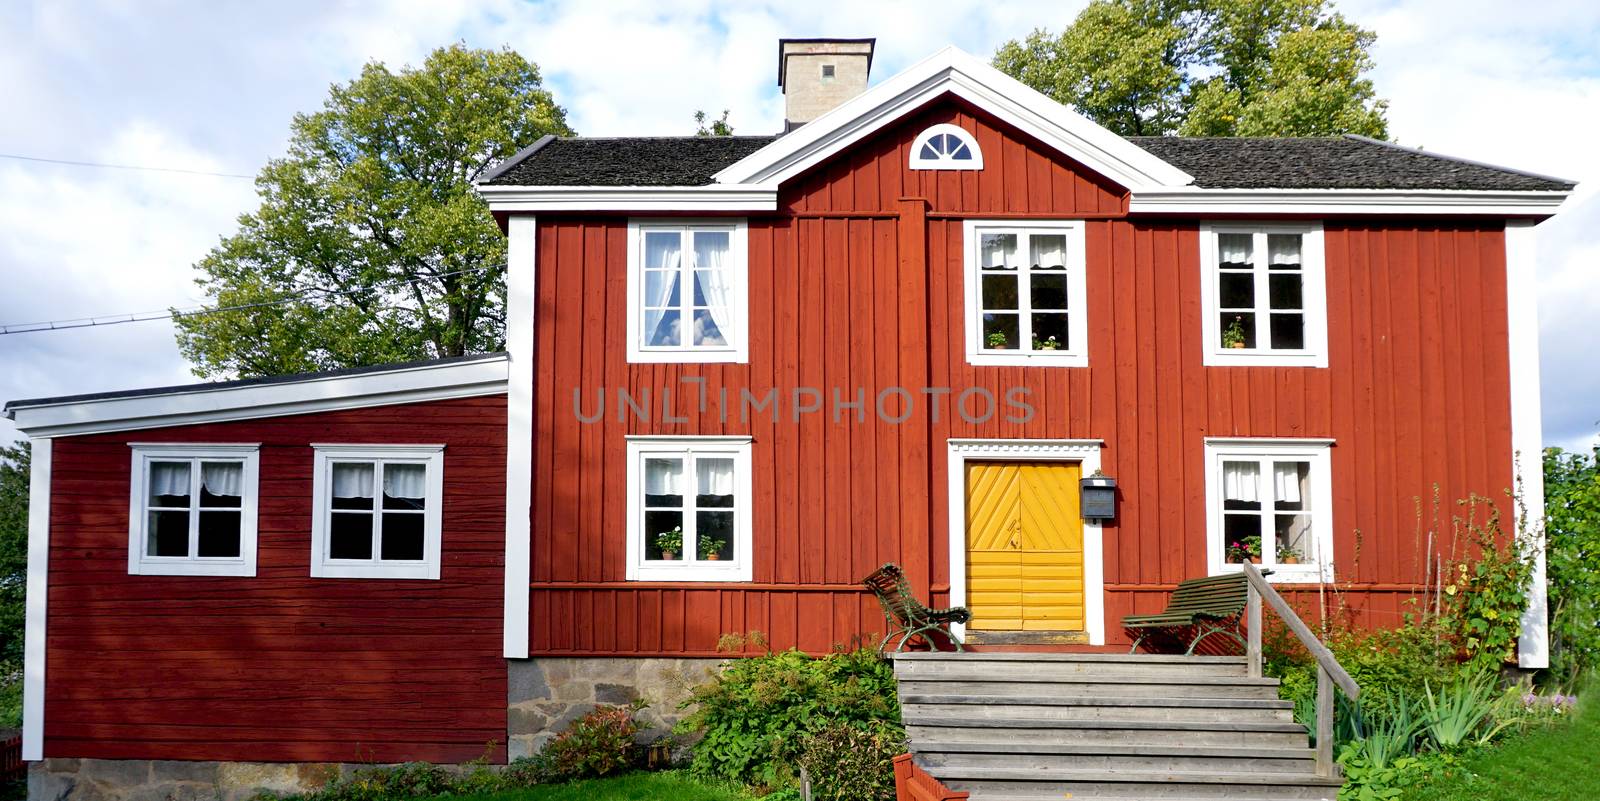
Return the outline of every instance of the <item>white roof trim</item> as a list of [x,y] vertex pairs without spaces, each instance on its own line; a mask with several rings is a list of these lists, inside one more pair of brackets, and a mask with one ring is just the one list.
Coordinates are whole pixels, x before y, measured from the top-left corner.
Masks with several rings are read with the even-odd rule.
[[1396,190],[1370,189],[1236,189],[1158,188],[1132,193],[1128,214],[1259,214],[1376,215],[1406,214],[1519,216],[1555,214],[1569,193],[1565,191]]
[[802,172],[946,92],[957,95],[1129,189],[1191,184],[1193,177],[958,48],[947,47],[715,174],[714,179],[722,184],[776,184]]
[[674,186],[512,186],[479,184],[476,189],[494,211],[513,212],[578,211],[776,211],[778,185],[712,185],[688,187]]
[[500,357],[460,362],[415,365],[389,370],[342,375],[314,376],[295,381],[239,386],[198,386],[156,394],[72,401],[25,406],[10,410],[18,430],[32,437],[49,437],[250,419],[498,394],[507,392],[507,359]]

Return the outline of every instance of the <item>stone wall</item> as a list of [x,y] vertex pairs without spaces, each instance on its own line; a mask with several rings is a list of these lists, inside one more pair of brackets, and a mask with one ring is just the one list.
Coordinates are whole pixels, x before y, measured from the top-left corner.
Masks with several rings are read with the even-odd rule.
[[637,717],[651,727],[642,737],[653,741],[666,733],[685,714],[677,708],[692,687],[704,681],[723,661],[715,659],[564,657],[538,657],[509,660],[509,709],[508,754],[511,759],[534,754],[570,722],[592,710],[598,704],[625,705],[639,698],[649,704]]
[[314,790],[335,777],[364,766],[349,764],[309,763],[238,763],[50,758],[31,764],[28,779],[28,801],[244,801],[262,790],[283,794]]

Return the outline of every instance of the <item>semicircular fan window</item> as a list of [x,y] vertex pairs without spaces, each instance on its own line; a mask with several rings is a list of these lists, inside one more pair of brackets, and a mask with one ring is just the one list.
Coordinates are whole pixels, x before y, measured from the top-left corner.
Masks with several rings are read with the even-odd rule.
[[964,129],[952,124],[937,124],[923,131],[913,142],[909,167],[913,169],[948,170],[977,170],[982,168],[982,153],[974,137]]

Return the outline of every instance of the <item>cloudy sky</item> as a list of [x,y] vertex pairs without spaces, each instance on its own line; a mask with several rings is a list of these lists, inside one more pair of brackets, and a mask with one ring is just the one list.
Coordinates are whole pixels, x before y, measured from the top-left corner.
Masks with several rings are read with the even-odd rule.
[[[775,41],[782,36],[877,36],[874,76],[881,79],[947,43],[981,55],[1037,26],[1057,29],[1074,17],[1082,2],[873,2],[826,0],[787,3],[686,0],[517,2],[161,2],[155,0],[8,0],[0,10],[0,154],[249,175],[283,149],[290,115],[319,107],[330,84],[351,79],[364,62],[416,63],[433,47],[459,40],[475,46],[510,46],[538,63],[574,127],[585,135],[690,134],[692,110],[729,108],[740,133],[773,132],[783,116],[775,84]],[[1541,227],[1540,302],[1546,442],[1580,448],[1600,429],[1600,382],[1595,307],[1600,298],[1600,173],[1600,48],[1600,5],[1588,0],[1542,0],[1514,5],[1498,0],[1342,0],[1343,12],[1378,33],[1375,81],[1390,102],[1391,136],[1405,144],[1584,181],[1561,215]],[[198,305],[190,266],[256,204],[249,179],[78,167],[0,158],[0,325]],[[165,321],[0,337],[0,400],[192,381]],[[0,441],[15,434],[0,420]]]

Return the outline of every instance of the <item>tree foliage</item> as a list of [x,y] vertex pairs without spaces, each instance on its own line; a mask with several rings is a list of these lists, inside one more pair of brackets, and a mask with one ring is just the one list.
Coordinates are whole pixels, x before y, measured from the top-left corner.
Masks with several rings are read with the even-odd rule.
[[1554,447],[1544,452],[1546,553],[1550,619],[1552,672],[1559,682],[1572,682],[1579,674],[1600,664],[1600,446],[1590,454],[1570,453]]
[[471,186],[485,169],[546,134],[571,135],[563,111],[544,87],[537,67],[514,52],[473,49],[457,44],[433,51],[421,66],[392,71],[378,62],[367,65],[357,79],[332,87],[322,110],[294,117],[287,155],[269,162],[255,179],[261,207],[239,219],[239,231],[224,240],[197,264],[197,282],[213,300],[212,308],[250,307],[177,318],[178,343],[197,375],[268,375],[497,350],[503,342],[505,244],[487,208]]
[[1374,65],[1369,52],[1376,35],[1346,20],[1327,0],[1095,0],[1059,35],[1042,29],[1001,46],[994,57],[995,66],[1054,99],[1070,105],[1107,128],[1124,135],[1255,136],[1322,136],[1349,133],[1385,137],[1387,100],[1378,99],[1368,73]]
[[724,109],[720,117],[712,120],[704,110],[698,110],[693,114],[697,127],[696,136],[733,136],[734,130],[729,121],[730,110]]
[[30,442],[22,441],[9,445],[0,446],[0,672],[8,672],[22,661],[28,536],[28,512],[31,454]]

